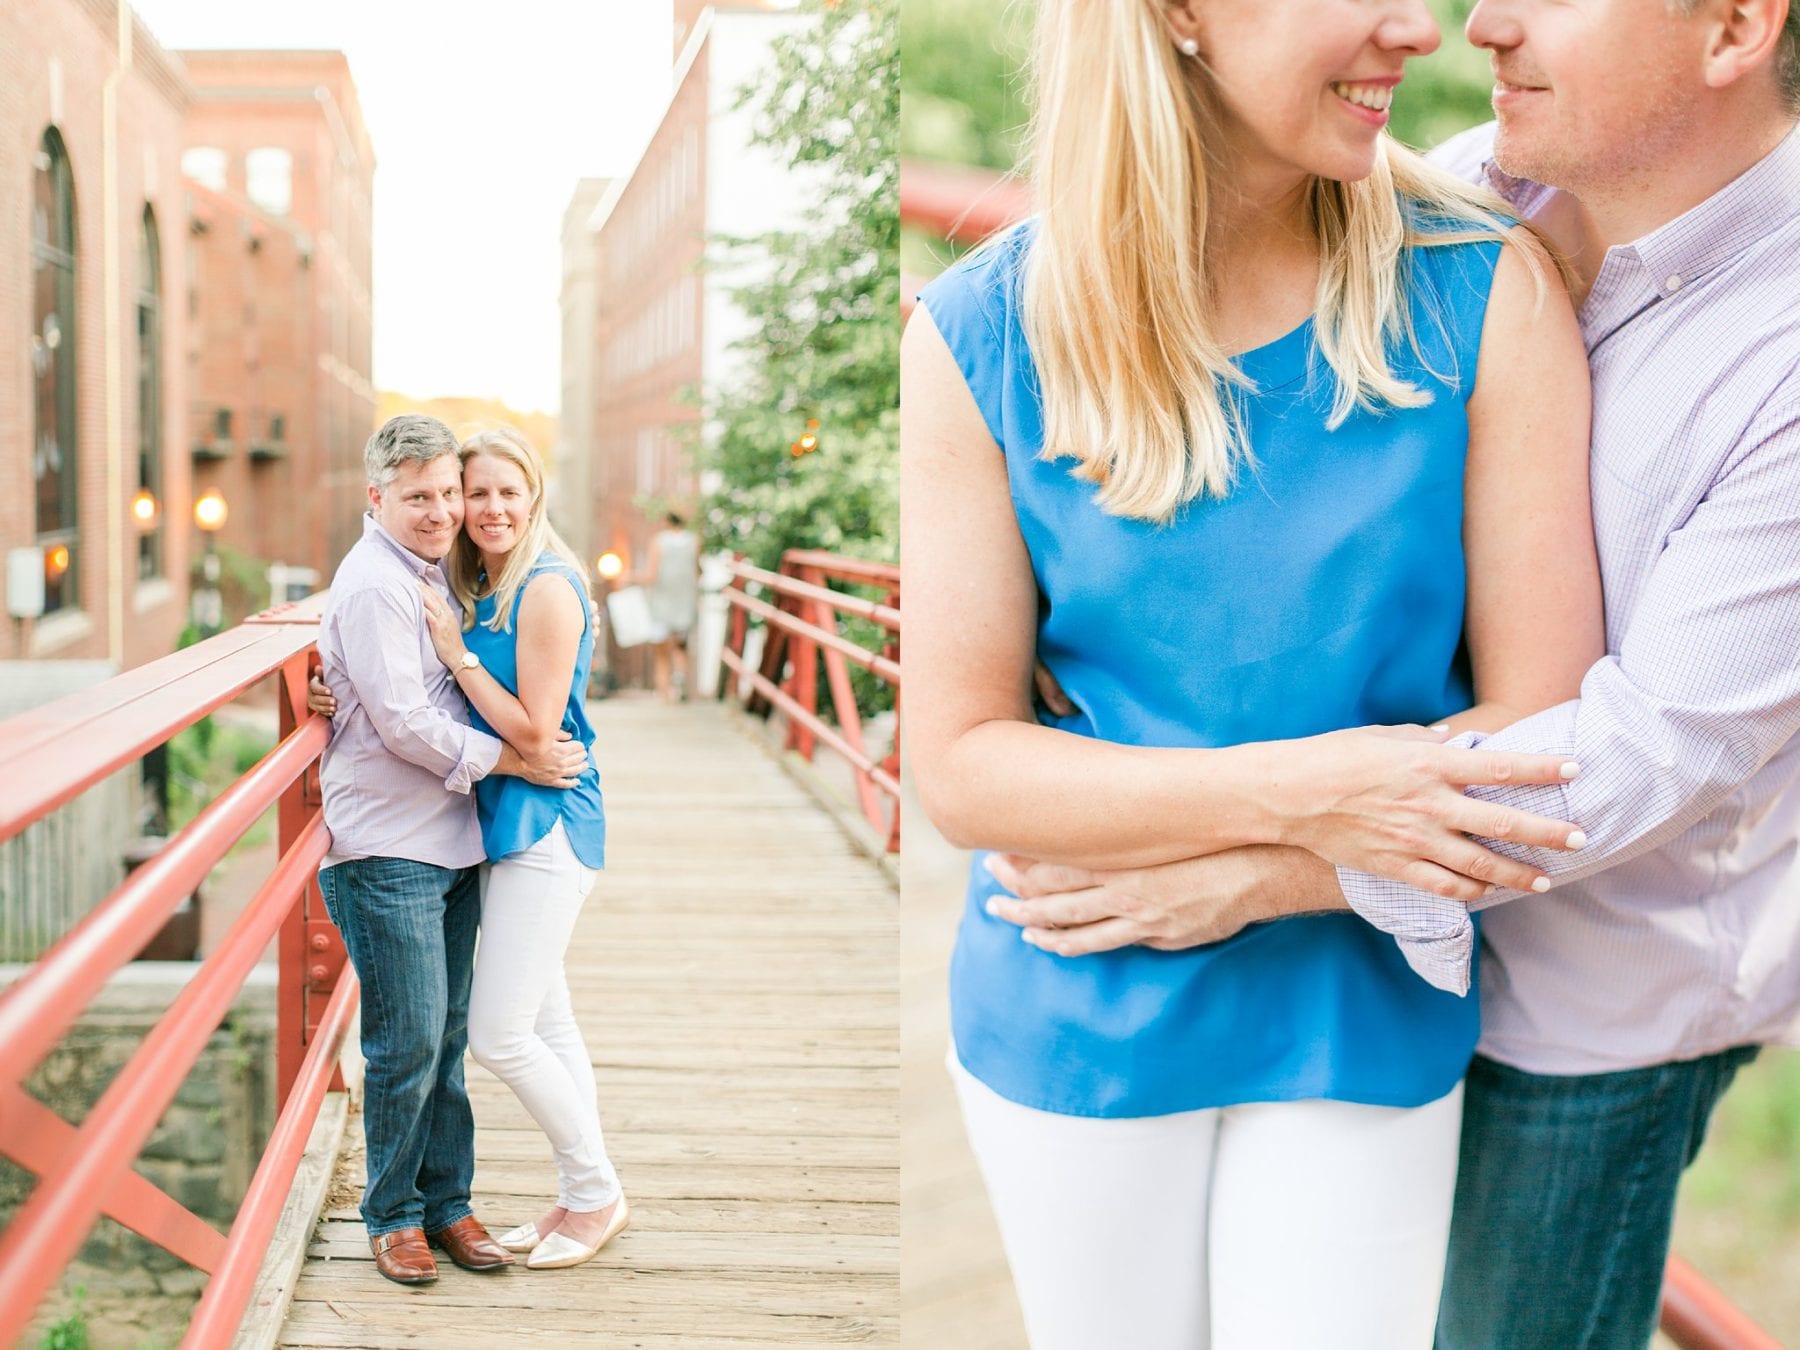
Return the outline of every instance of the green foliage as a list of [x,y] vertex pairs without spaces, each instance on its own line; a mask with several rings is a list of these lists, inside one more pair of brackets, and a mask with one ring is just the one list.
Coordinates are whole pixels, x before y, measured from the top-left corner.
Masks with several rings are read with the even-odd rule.
[[1030,0],[1011,0],[1007,3],[968,4],[965,0],[906,0],[901,13],[902,75],[901,154],[932,160],[1010,170],[1020,154],[1027,115],[1022,73],[1034,8]]
[[[272,740],[242,725],[222,725],[209,715],[170,739],[167,744],[167,761],[169,776],[169,826],[171,833],[184,827],[223,789],[246,772],[273,748]],[[244,836],[246,845],[266,836],[266,819]]]
[[1396,138],[1415,147],[1428,148],[1492,117],[1490,102],[1492,82],[1488,52],[1470,45],[1462,31],[1476,0],[1428,0],[1443,33],[1438,52],[1407,62],[1405,82],[1396,93],[1390,129]]
[[83,1306],[86,1291],[84,1287],[77,1287],[73,1294],[73,1307],[71,1311],[50,1325],[39,1343],[39,1350],[91,1350],[91,1341]]
[[[755,141],[794,163],[816,211],[808,229],[720,239],[711,265],[750,278],[731,290],[754,335],[736,345],[746,363],[732,387],[705,391],[706,442],[699,451],[701,464],[716,473],[717,488],[703,500],[701,526],[708,547],[730,549],[773,569],[786,549],[806,546],[889,560],[897,553],[898,335],[898,207],[895,138],[898,109],[898,0],[846,0],[833,6],[814,0],[803,6],[813,22],[776,42],[769,68],[740,94],[740,104],[756,110]],[[815,421],[816,449],[793,453]]]

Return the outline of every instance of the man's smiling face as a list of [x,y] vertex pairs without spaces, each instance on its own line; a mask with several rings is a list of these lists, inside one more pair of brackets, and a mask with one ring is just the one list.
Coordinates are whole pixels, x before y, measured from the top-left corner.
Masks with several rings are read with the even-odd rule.
[[376,520],[403,547],[425,561],[438,561],[447,556],[463,523],[461,466],[457,454],[449,451],[425,463],[410,460],[401,464],[385,488],[369,487],[369,497]]
[[1496,81],[1493,102],[1498,124],[1494,155],[1502,171],[1575,192],[1627,189],[1666,162],[1686,134],[1686,114],[1705,91],[1702,69],[1704,20],[1676,12],[1663,0],[1479,0],[1467,23],[1468,40],[1490,52]]

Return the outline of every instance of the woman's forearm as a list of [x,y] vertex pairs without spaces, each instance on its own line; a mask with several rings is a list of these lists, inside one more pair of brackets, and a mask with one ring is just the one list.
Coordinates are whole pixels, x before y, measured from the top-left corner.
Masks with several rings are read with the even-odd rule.
[[1552,756],[1496,755],[1438,745],[1439,735],[1420,728],[1362,728],[1297,739],[1208,749],[1134,747],[1080,737],[1016,719],[992,716],[952,732],[928,726],[914,748],[914,774],[926,813],[951,842],[1098,870],[1150,866],[1251,844],[1299,846],[1330,862],[1462,897],[1477,882],[1531,888],[1538,874],[1482,847],[1469,836],[1530,840],[1542,847],[1569,848],[1570,824],[1470,799],[1461,789],[1471,783],[1563,782],[1579,768]]
[[1267,797],[1278,789],[1281,756],[1262,744],[1213,749],[1144,748],[1100,741],[1016,720],[994,719],[968,728],[914,770],[927,814],[952,844],[1022,853],[1035,858],[1093,868],[1145,866],[1276,839],[1277,823]]
[[545,726],[536,724],[523,704],[483,667],[456,670],[458,684],[471,704],[494,729],[496,735],[528,756],[545,748],[555,740],[560,724]]

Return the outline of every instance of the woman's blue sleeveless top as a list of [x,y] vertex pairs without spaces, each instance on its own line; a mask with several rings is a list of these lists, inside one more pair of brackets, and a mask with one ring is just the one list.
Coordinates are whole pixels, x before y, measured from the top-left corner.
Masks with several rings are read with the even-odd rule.
[[[477,808],[486,854],[493,863],[530,847],[545,838],[560,818],[574,853],[586,867],[604,867],[605,823],[599,775],[591,761],[573,789],[542,787],[516,776],[491,774],[476,783]],[[585,618],[562,727],[591,752],[595,736],[585,712],[584,702],[593,652],[592,614],[586,594],[566,563],[552,553],[542,555],[514,600],[511,631],[496,632],[489,627],[496,609],[492,595],[477,601],[474,629],[464,634],[467,647],[477,655],[489,673],[516,697],[518,689],[517,650],[518,607],[529,581],[548,571],[564,577],[580,596]],[[471,722],[477,729],[492,735],[498,734],[471,703]]]
[[[1395,373],[1434,395],[1421,409],[1358,410],[1333,431],[1326,427],[1335,385],[1308,324],[1237,359],[1256,389],[1242,400],[1254,463],[1227,498],[1194,501],[1165,527],[1105,514],[1067,460],[1045,461],[1039,383],[1022,328],[1020,290],[1035,228],[1029,223],[938,277],[921,296],[1005,457],[1011,496],[1039,589],[1039,653],[1078,710],[1044,722],[1075,734],[1141,746],[1208,747],[1299,737],[1373,723],[1434,722],[1472,703],[1462,641],[1465,583],[1462,537],[1466,404],[1474,385],[1482,325],[1500,246],[1497,242],[1409,248],[1402,260],[1418,348],[1402,340],[1389,353]],[[1174,953],[1138,948],[1068,959],[1036,950],[982,906],[1000,888],[975,859],[950,974],[953,1034],[960,1062],[1003,1097],[1038,1109],[1083,1116],[1138,1117],[1245,1102],[1324,1098],[1409,1107],[1438,1099],[1461,1079],[1478,1036],[1478,1002],[1435,991],[1407,967],[1392,939],[1348,913],[1257,924],[1224,943]]]

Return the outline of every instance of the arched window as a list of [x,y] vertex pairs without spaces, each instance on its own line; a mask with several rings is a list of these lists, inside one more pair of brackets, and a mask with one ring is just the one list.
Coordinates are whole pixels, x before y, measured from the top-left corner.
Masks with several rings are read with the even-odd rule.
[[47,129],[35,159],[32,218],[33,324],[31,339],[35,406],[33,453],[36,540],[45,548],[46,614],[78,604],[80,559],[77,506],[76,363],[75,301],[76,251],[74,193],[68,159],[58,132]]
[[163,425],[161,325],[161,274],[159,237],[153,209],[147,204],[143,212],[139,256],[137,307],[138,356],[138,494],[134,501],[134,517],[139,531],[138,574],[141,580],[163,575],[163,533],[160,526],[163,503]]

